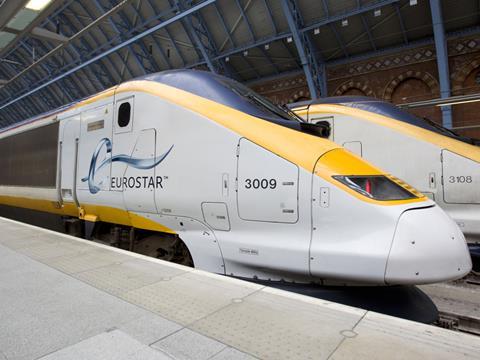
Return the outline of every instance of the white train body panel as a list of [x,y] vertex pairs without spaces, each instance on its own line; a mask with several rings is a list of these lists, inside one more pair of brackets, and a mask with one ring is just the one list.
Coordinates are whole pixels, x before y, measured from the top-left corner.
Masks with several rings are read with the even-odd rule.
[[[386,178],[381,171],[326,140],[256,118],[210,100],[151,81],[134,81],[87,100],[52,117],[50,121],[59,121],[59,170],[56,189],[51,189],[47,198],[43,189],[21,194],[20,188],[0,186],[0,203],[20,204],[20,199],[34,209],[36,201],[47,200],[56,202],[48,211],[77,216],[88,222],[103,221],[155,231],[177,234],[187,247],[197,268],[242,277],[286,281],[384,284],[421,283],[458,278],[470,271],[471,264],[462,233],[433,202],[400,183],[393,186],[410,195],[403,200],[377,201],[334,179],[335,175]],[[428,245],[446,243],[447,253],[432,257]],[[441,222],[442,234],[424,225]],[[440,156],[433,147],[426,156]],[[411,241],[419,245],[409,247]],[[11,136],[14,131],[0,136]],[[416,261],[408,262],[409,255]],[[429,172],[440,171],[433,167]]]
[[333,141],[397,177],[404,180],[432,199],[446,211],[455,221],[470,241],[480,241],[480,162],[470,159],[468,155],[474,155],[476,159],[480,158],[480,151],[478,147],[468,145],[467,156],[459,155],[452,149],[451,144],[460,142],[446,137],[441,145],[437,141],[431,141],[428,136],[413,136],[398,129],[389,123],[398,123],[392,119],[387,119],[383,122],[369,120],[369,112],[355,109],[347,109],[348,113],[332,111],[331,107],[325,107],[324,104],[311,105],[308,117],[305,111],[301,113],[309,122],[328,121],[331,125],[331,133],[329,139]]

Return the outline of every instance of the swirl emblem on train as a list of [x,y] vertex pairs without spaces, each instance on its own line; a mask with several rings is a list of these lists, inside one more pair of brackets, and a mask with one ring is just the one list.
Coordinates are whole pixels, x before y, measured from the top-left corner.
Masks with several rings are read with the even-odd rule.
[[90,193],[94,194],[98,193],[101,189],[95,181],[95,173],[97,172],[109,164],[115,162],[120,162],[125,163],[132,167],[139,169],[152,169],[162,162],[169,154],[173,148],[174,144],[164,153],[158,157],[147,159],[133,158],[132,156],[121,154],[109,157],[104,160],[97,166],[98,158],[103,148],[105,148],[107,155],[112,153],[112,145],[111,140],[107,138],[103,138],[98,143],[91,159],[89,171],[87,176],[81,179],[82,183],[88,181],[88,185]]

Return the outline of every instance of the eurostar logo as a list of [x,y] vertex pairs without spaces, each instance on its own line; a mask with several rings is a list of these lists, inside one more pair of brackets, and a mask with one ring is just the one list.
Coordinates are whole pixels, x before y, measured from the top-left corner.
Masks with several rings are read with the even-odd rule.
[[[136,158],[123,154],[108,157],[98,165],[97,164],[99,155],[105,148],[107,155],[112,153],[112,145],[111,140],[107,138],[103,138],[99,142],[92,156],[88,175],[80,180],[83,182],[88,182],[89,189],[90,193],[94,194],[98,193],[101,189],[95,181],[95,173],[111,163],[118,162],[125,163],[132,167],[145,170],[154,168],[162,162],[169,154],[173,150],[173,145],[163,154],[161,156],[150,159],[144,159]],[[124,181],[128,186],[129,181]]]

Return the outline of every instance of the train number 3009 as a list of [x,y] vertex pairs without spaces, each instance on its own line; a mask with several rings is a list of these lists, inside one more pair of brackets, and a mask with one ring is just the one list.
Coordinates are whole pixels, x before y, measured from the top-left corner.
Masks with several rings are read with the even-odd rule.
[[472,176],[449,176],[449,183],[456,183],[461,184],[465,183],[469,184],[473,182]]
[[277,183],[276,179],[268,179],[262,178],[264,179],[260,179],[254,178],[256,179],[245,179],[245,188],[248,189],[274,189],[277,187]]

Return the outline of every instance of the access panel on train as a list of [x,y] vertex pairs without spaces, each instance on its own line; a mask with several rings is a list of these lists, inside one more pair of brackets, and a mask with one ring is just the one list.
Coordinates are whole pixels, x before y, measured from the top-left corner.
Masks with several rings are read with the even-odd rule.
[[299,170],[297,166],[246,139],[242,138],[239,143],[238,174],[238,208],[239,216],[245,220],[292,223],[298,221],[298,184]]
[[442,157],[443,178],[444,190],[444,201],[447,203],[470,204],[480,204],[480,168],[478,163],[474,161],[447,150],[442,150]]

